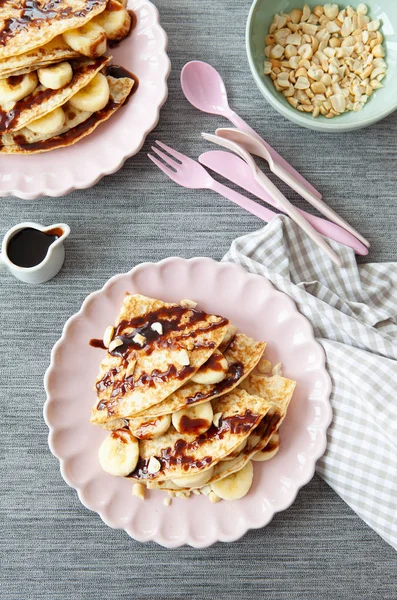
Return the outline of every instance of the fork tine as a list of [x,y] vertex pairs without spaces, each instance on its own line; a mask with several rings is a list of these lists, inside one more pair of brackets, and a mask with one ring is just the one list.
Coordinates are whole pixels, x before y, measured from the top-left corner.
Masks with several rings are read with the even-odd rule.
[[170,157],[166,154],[154,146],[150,147],[154,153],[155,152],[158,156],[162,158],[166,164],[173,167],[176,169],[181,166],[181,164],[173,159],[174,158]]
[[150,160],[162,171],[170,178],[174,180],[175,172],[170,169],[171,168],[166,165],[165,165],[152,155],[152,154],[148,153],[147,155]]
[[174,157],[181,161],[182,162],[187,158],[186,156],[163,143],[157,140],[156,141],[155,143],[159,146],[164,150],[165,150]]

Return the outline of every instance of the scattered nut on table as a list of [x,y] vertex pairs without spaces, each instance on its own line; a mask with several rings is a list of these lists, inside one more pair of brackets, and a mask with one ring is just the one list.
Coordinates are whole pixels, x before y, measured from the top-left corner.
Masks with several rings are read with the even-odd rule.
[[366,4],[359,4],[356,10],[350,6],[340,10],[338,4],[329,3],[322,6],[316,6],[312,11],[306,3],[302,10],[295,9],[289,14],[276,14],[265,40],[265,52],[264,74],[270,76],[276,90],[282,93],[291,106],[302,112],[311,113],[313,117],[323,116],[332,118],[349,111],[360,112],[373,92],[383,87],[382,81],[387,73],[383,36],[379,31],[381,24],[378,19],[370,20]]

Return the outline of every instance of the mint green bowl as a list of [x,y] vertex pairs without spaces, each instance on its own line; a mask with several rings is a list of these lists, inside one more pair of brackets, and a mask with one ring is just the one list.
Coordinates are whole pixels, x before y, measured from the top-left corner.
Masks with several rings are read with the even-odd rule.
[[[264,55],[265,39],[275,14],[281,11],[288,13],[295,8],[302,9],[305,0],[254,0],[248,18],[246,30],[246,47],[250,68],[256,83],[266,100],[281,114],[286,118],[301,126],[311,129],[326,132],[339,132],[356,130],[369,126],[383,119],[397,109],[397,0],[369,0],[365,3],[368,7],[368,15],[372,19],[380,19],[382,24],[381,31],[385,38],[384,42],[388,72],[382,82],[385,86],[374,93],[360,112],[348,112],[333,119],[328,119],[323,116],[313,118],[310,113],[302,113],[292,107],[280,92],[276,91],[269,76],[263,74],[265,57]],[[338,3],[340,9],[349,5],[355,7],[364,0],[353,0],[345,4]],[[308,1],[309,6],[313,9],[316,5],[327,3],[316,1]]]

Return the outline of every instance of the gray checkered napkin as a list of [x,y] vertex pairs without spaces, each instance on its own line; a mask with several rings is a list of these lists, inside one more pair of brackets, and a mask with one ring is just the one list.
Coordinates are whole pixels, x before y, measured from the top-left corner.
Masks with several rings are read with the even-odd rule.
[[320,249],[287,217],[281,216],[260,230],[235,240],[223,260],[239,263],[249,272],[263,275],[279,290],[289,295],[295,302],[299,311],[308,318],[314,329],[315,337],[325,350],[328,370],[333,384],[331,399],[334,417],[328,432],[327,451],[317,464],[317,472],[348,504],[362,519],[397,550],[397,263],[357,265],[353,250],[330,240],[331,245],[343,260],[343,269],[336,267]]

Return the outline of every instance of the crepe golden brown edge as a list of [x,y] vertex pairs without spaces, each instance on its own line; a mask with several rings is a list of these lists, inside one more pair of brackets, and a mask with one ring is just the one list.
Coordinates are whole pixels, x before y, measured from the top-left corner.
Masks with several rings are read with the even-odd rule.
[[[253,477],[251,460],[267,460],[275,455],[279,446],[278,429],[284,418],[295,387],[295,382],[281,376],[277,368],[273,373],[267,360],[259,362],[265,345],[245,337],[245,348],[257,348],[254,344],[262,344],[262,351],[252,360],[245,361],[246,371],[232,390],[192,406],[186,405],[171,414],[153,415],[153,407],[159,406],[180,391],[193,385],[190,379],[164,399],[160,400],[164,393],[156,393],[156,402],[150,401],[151,408],[140,412],[140,417],[114,419],[113,409],[106,419],[110,429],[116,427],[103,442],[99,451],[99,459],[103,468],[112,474],[130,477],[134,481],[133,494],[143,498],[147,489],[163,489],[170,495],[164,501],[169,502],[170,496],[188,498],[192,493],[208,495],[212,502],[222,499],[231,500],[243,497],[249,490]],[[132,296],[134,309],[127,316],[150,314],[161,305],[158,301],[140,296]],[[221,347],[226,357],[228,347],[232,346],[238,336],[230,324],[223,331],[223,336],[212,349],[214,355]],[[104,358],[96,385],[111,368],[116,368],[114,359]],[[113,339],[121,320],[125,321],[126,311],[124,306],[113,330]],[[267,363],[265,375],[258,370],[261,364]],[[201,371],[212,361],[208,359],[201,363]],[[185,429],[181,428],[181,415],[183,416]],[[93,422],[97,411],[97,404],[93,411]],[[106,421],[102,420],[99,424],[106,428]],[[156,352],[150,346],[150,356]],[[200,368],[189,376],[195,377]],[[189,310],[196,312],[191,303]],[[222,345],[222,341],[228,339],[227,344]],[[133,328],[129,335],[135,335]],[[156,344],[162,339],[160,334]],[[136,352],[133,359],[137,363]],[[149,316],[148,322],[154,323]]]
[[33,7],[28,3],[24,4],[14,2],[14,0],[6,0],[1,4],[0,17],[0,59],[16,56],[26,53],[36,48],[42,47],[57,36],[69,30],[80,28],[106,9],[107,0],[59,0],[55,3],[48,3],[43,0],[38,0]]
[[[33,47],[24,47],[21,54],[17,48],[14,54],[9,54],[12,50],[13,34],[18,32],[18,27],[11,31],[4,27],[8,22],[0,16],[0,40],[6,35],[4,43],[8,55],[4,58],[0,58],[0,79],[24,74],[40,68],[67,60],[75,59],[83,55],[92,58],[96,58],[105,53],[107,48],[107,42],[118,43],[128,36],[135,17],[133,13],[125,8],[124,3],[117,0],[107,0],[106,4],[102,4],[102,12],[89,11],[87,15],[79,16],[75,6],[73,10],[74,25],[71,36],[69,31],[61,31],[57,11],[48,11],[43,14],[48,18],[40,21],[41,27],[36,27],[30,22],[31,35],[30,40],[33,44],[37,33],[43,34],[43,27],[47,26],[51,35],[56,31],[56,35],[44,43]],[[58,26],[53,29],[49,28],[50,24]],[[8,14],[7,8],[3,8],[3,13]],[[25,32],[30,28],[26,22]],[[24,9],[20,9],[21,15]],[[68,44],[72,43],[73,47]]]

